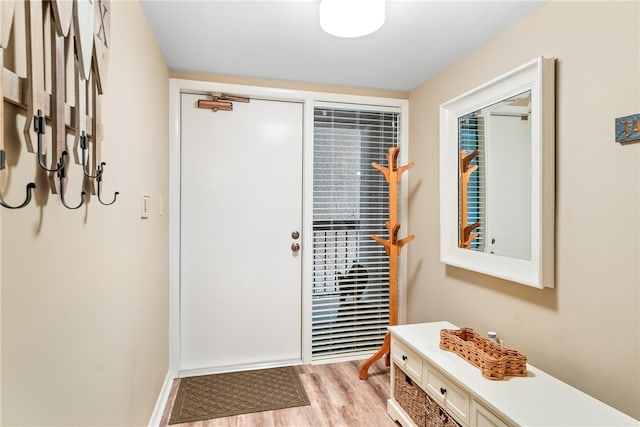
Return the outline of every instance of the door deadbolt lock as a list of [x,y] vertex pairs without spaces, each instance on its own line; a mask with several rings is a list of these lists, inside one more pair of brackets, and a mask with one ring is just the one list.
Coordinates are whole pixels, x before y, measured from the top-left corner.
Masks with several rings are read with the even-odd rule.
[[300,250],[300,245],[297,243],[292,243],[291,246],[291,250],[294,252],[296,252]]
[[300,233],[298,231],[294,231],[291,233],[291,237],[294,239],[298,239],[300,237]]

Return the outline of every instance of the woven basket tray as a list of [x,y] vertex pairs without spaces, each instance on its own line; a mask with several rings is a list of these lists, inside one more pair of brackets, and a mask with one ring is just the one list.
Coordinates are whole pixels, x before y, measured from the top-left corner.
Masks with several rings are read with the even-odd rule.
[[440,332],[440,348],[444,350],[452,351],[472,364],[480,369],[482,375],[486,378],[493,380],[500,380],[507,376],[526,376],[526,355],[519,352],[502,346],[482,336],[470,328],[462,328],[458,330],[442,329]]

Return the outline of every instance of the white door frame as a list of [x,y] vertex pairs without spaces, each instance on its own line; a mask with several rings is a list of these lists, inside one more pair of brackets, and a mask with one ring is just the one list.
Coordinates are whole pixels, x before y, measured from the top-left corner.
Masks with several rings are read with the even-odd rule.
[[[179,376],[180,358],[180,189],[181,164],[180,159],[180,136],[181,132],[180,99],[181,92],[201,93],[222,92],[263,99],[301,102],[303,106],[303,197],[302,240],[302,359],[304,364],[311,363],[311,284],[312,251],[304,249],[307,245],[311,248],[312,225],[313,133],[313,111],[316,103],[325,102],[347,104],[353,104],[354,108],[364,105],[378,106],[384,109],[395,108],[400,114],[400,164],[408,163],[408,125],[409,103],[406,99],[386,98],[284,89],[179,79],[169,79],[170,127],[169,164],[169,340],[169,376],[175,378]],[[403,324],[406,320],[406,248],[399,260],[399,290],[398,302],[399,322]],[[402,208],[400,221],[404,230],[408,231],[408,217],[406,208],[408,199],[408,174],[403,174],[400,198]]]

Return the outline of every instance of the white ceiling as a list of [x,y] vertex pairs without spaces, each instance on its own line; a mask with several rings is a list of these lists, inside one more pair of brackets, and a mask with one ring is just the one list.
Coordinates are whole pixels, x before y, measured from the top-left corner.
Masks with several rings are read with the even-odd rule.
[[403,0],[387,0],[386,21],[380,30],[368,36],[351,39],[338,38],[324,33],[318,23],[318,0],[261,1],[227,0],[190,1],[180,0],[141,0],[142,6],[170,69],[176,71],[184,71],[388,90],[409,91],[544,4],[546,0],[459,1]]

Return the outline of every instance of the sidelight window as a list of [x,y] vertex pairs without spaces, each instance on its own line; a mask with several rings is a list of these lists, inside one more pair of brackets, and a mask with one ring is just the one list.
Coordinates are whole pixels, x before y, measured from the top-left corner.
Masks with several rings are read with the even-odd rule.
[[386,155],[389,148],[398,144],[399,112],[371,111],[367,109],[317,107],[314,112],[313,235],[312,358],[317,358],[365,354],[377,350],[382,343],[389,321],[388,260],[383,247],[370,238],[374,234],[388,239],[385,223],[388,218],[388,186],[382,174],[371,166],[372,161],[387,167]]

